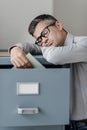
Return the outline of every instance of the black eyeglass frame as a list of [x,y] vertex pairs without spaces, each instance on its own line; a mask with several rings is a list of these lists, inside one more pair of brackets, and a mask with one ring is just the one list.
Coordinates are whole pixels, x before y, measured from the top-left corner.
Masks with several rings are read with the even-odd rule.
[[[43,35],[44,30],[48,29],[49,33],[50,33],[49,27],[52,26],[56,25],[55,24],[55,22],[45,27],[42,31],[40,36],[36,39],[35,44],[39,46],[42,44],[40,44],[42,40],[42,37],[47,37],[49,35],[45,36],[47,35]],[[39,41],[39,39],[40,39],[40,40]]]

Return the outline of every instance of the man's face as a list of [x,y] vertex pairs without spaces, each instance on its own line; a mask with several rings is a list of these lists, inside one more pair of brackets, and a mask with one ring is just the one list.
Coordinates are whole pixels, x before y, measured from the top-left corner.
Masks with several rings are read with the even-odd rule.
[[38,41],[38,45],[43,46],[62,46],[65,40],[66,36],[66,34],[62,27],[61,23],[57,21],[56,23],[52,24],[48,24],[47,22],[43,21],[42,21],[38,23],[35,29],[35,30],[34,34],[33,34],[36,40],[37,43]]

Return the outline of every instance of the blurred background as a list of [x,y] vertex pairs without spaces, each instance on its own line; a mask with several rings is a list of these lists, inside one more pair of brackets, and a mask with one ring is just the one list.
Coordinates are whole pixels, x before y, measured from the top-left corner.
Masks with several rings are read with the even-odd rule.
[[58,20],[62,22],[64,28],[68,31],[75,35],[87,35],[87,0],[43,0],[45,1],[39,0],[0,0],[0,50],[7,50],[9,47],[18,42],[34,42],[34,39],[28,33],[28,26],[32,19],[38,15],[45,13],[51,14],[55,16]]

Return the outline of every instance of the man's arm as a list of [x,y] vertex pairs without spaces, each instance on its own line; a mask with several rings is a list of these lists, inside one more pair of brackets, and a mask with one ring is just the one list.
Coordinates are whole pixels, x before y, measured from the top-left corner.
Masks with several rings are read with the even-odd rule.
[[17,46],[18,48],[19,46],[22,50],[22,52],[23,50],[26,54],[30,52],[32,54],[41,54],[42,53],[40,47],[39,47],[36,45],[32,43],[22,42],[20,42],[10,47],[8,51],[10,52],[10,50]]
[[31,54],[41,54],[41,49],[37,46],[33,44],[29,43],[18,43],[9,48],[10,55],[11,57],[11,63],[17,68],[31,68],[32,66],[28,59],[27,60],[26,55],[29,51]]
[[75,44],[76,43],[72,44],[68,45],[69,46],[55,47],[44,47],[42,48],[42,52],[44,57],[47,61],[52,63],[55,64],[63,64],[72,63],[83,62],[87,62],[87,37],[84,42],[80,41],[82,42],[78,44],[79,43]]

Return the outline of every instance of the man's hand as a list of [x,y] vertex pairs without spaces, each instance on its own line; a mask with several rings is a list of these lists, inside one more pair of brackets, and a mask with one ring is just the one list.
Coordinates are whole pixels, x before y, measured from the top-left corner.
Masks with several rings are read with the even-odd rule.
[[26,53],[25,55],[24,50],[23,52],[21,48],[16,46],[17,47],[13,47],[10,52],[11,58],[11,63],[15,66],[13,67],[20,68],[32,68],[32,65],[31,64],[26,57]]

